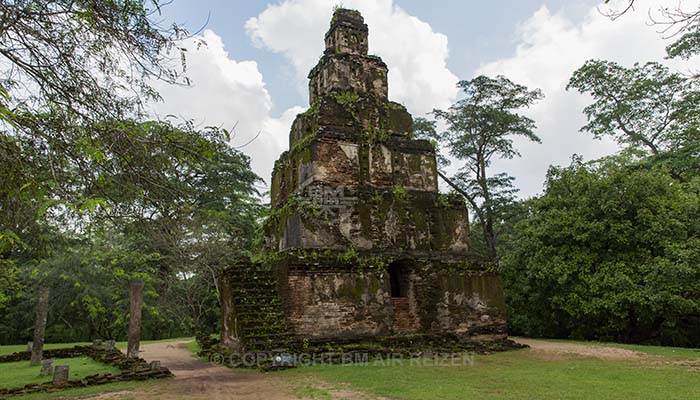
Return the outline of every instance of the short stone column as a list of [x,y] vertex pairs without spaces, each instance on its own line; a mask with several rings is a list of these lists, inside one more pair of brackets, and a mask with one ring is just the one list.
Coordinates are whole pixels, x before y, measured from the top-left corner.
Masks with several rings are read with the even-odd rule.
[[151,370],[159,370],[161,369],[161,365],[160,361],[151,361],[149,365]]
[[54,360],[52,359],[43,359],[41,363],[41,368],[40,375],[43,376],[48,376],[52,374],[53,372],[53,364]]
[[54,368],[53,383],[54,385],[59,386],[65,385],[68,381],[69,375],[69,365],[58,365]]

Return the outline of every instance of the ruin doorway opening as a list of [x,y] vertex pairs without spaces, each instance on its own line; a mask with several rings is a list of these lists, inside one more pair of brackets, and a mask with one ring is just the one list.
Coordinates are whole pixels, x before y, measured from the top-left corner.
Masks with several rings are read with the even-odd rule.
[[391,296],[396,298],[401,297],[407,297],[408,293],[407,267],[403,261],[395,261],[389,265],[388,269],[390,281]]

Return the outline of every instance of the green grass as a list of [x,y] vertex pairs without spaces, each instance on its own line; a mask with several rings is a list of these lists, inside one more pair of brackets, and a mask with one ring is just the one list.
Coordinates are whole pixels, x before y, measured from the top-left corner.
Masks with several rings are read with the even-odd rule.
[[[0,346],[0,355],[5,355],[28,350],[27,349],[27,344],[21,345],[8,345]],[[76,342],[74,343],[52,343],[44,345],[44,350],[50,349],[67,348],[73,347],[77,345],[87,345],[90,343],[82,342]]]
[[[0,355],[5,355],[17,352],[26,351],[28,345],[24,344],[19,345],[6,345],[0,346]],[[44,350],[48,349],[69,348],[78,345],[90,345],[90,342],[74,342],[72,343],[49,343],[44,345]],[[142,341],[141,344],[176,341],[183,340],[193,340],[195,339],[190,337],[188,338],[173,338],[157,340],[152,340]],[[126,349],[127,345],[127,341],[121,341],[116,343],[117,347],[122,350]]]
[[308,382],[302,383],[297,383],[294,388],[294,394],[298,397],[302,399],[315,400],[332,400],[333,397],[331,392],[325,389],[316,387],[312,384]]
[[307,398],[324,398],[323,391],[315,392],[313,388],[302,386],[320,378],[330,384],[376,395],[405,400],[434,398],[445,399],[603,399],[700,399],[700,371],[673,364],[679,355],[697,354],[692,349],[642,348],[646,346],[629,346],[630,350],[645,351],[656,356],[644,361],[606,361],[590,358],[569,358],[563,357],[547,359],[527,349],[484,356],[475,356],[473,366],[410,365],[410,361],[404,361],[404,366],[356,365],[314,366],[288,370],[281,373],[297,384],[297,392]]
[[197,342],[196,340],[191,340],[193,341],[188,342],[183,345],[183,347],[193,354],[194,357],[197,357],[197,352],[201,351],[200,350],[200,347]]
[[[72,399],[93,396],[98,394],[121,391],[133,391],[151,385],[154,381],[140,382],[120,382],[81,388],[68,389],[52,393],[37,393],[18,396],[13,398],[24,400],[43,399]],[[52,381],[52,377],[43,377],[39,376],[40,367],[29,367],[29,360],[10,363],[0,363],[0,387],[17,387],[33,383],[40,383]],[[70,365],[70,379],[78,379],[89,375],[109,373],[116,374],[121,372],[116,368],[105,365],[86,357],[66,359],[56,359],[53,365]],[[87,342],[76,342],[72,343],[52,343],[44,345],[44,349],[68,348],[78,345],[91,345]],[[0,355],[8,354],[26,350],[26,345],[7,345],[0,347]],[[189,340],[195,343],[194,338],[172,338],[163,340],[141,341],[142,344],[183,340]],[[117,347],[126,350],[127,342],[117,342]]]
[[[0,388],[9,388],[20,387],[29,384],[38,384],[52,381],[52,376],[39,376],[41,366],[30,366],[29,361],[17,361],[19,362],[4,363],[0,364],[3,372],[0,375]],[[114,367],[99,363],[87,357],[78,357],[80,358],[58,359],[54,359],[54,366],[59,365],[68,365],[69,369],[70,379],[80,379],[89,375],[110,373],[117,374],[121,371]]]
[[679,360],[700,359],[700,349],[692,348],[662,347],[664,346],[648,346],[632,345],[613,343],[602,343],[601,345],[612,347],[616,347],[645,353],[650,355]]

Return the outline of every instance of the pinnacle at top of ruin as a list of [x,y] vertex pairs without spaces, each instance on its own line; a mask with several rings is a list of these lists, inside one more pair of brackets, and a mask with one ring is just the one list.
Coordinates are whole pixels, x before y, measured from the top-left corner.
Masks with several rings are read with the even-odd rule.
[[341,8],[337,8],[334,12],[329,29],[325,36],[325,54],[340,54],[345,53],[363,55],[368,55],[368,26],[364,23],[364,19],[359,11]]
[[335,10],[330,24],[330,28],[325,37],[326,50],[316,66],[309,72],[309,101],[312,106],[320,97],[334,93],[347,92],[352,92],[359,95],[368,95],[384,101],[388,100],[387,66],[380,57],[368,55],[368,27],[359,11],[340,8]]

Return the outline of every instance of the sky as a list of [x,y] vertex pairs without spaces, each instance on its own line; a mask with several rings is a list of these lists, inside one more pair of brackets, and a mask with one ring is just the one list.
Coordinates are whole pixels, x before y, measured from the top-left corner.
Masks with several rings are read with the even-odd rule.
[[[235,127],[232,145],[249,155],[254,171],[268,183],[274,161],[288,146],[289,129],[295,116],[308,108],[307,74],[323,53],[323,39],[335,5],[358,9],[369,26],[369,53],[380,55],[389,67],[389,98],[404,104],[415,117],[425,117],[434,108],[446,108],[460,97],[456,82],[482,75],[504,75],[515,82],[544,91],[545,99],[523,113],[535,119],[541,144],[515,140],[522,157],[509,160],[494,160],[491,173],[506,172],[514,176],[522,199],[541,193],[546,172],[550,165],[567,165],[574,153],[590,160],[614,153],[619,147],[611,140],[597,140],[578,130],[586,123],[582,109],[592,100],[586,96],[564,90],[572,73],[588,59],[608,59],[631,67],[635,62],[662,61],[680,72],[700,69],[697,61],[684,62],[663,60],[669,40],[649,24],[648,11],[678,4],[679,0],[639,0],[634,11],[615,21],[606,18],[600,11],[602,0],[432,0],[280,0],[276,1],[236,0],[173,0],[158,17],[162,25],[179,23],[195,34],[180,45],[187,50],[187,75],[192,83],[188,88],[155,82],[163,100],[151,107],[157,117],[172,115],[192,120],[200,126]],[[700,0],[680,0],[683,6],[698,8]]]

